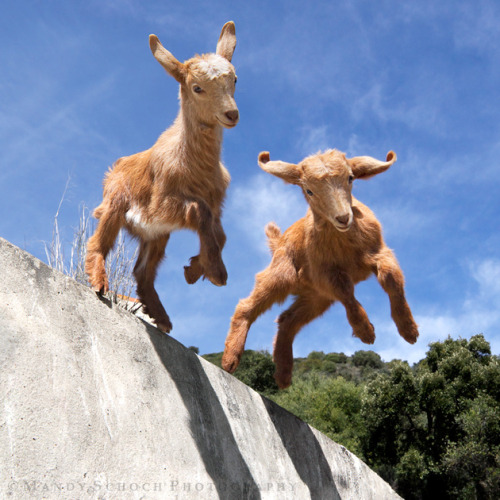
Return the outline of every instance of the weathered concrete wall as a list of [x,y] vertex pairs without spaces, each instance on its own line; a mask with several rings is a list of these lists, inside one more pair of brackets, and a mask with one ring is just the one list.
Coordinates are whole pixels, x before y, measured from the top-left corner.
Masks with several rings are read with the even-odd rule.
[[233,377],[200,358],[177,342],[125,311],[98,299],[91,290],[56,272],[28,254],[0,239],[0,399],[0,498],[54,498],[243,499],[386,499],[399,498],[388,485],[352,454],[278,406],[263,398]]

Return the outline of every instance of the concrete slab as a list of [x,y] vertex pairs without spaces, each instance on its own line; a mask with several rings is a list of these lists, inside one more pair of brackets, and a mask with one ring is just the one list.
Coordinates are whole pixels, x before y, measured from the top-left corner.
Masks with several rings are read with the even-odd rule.
[[0,399],[0,498],[213,499],[390,499],[399,498],[389,486],[354,455],[275,404],[130,313],[96,297],[95,293],[0,238]]

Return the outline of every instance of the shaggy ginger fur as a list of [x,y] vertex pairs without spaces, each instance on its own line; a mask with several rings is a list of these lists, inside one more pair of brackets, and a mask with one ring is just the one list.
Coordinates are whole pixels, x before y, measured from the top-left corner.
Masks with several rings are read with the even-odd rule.
[[180,229],[188,229],[198,232],[200,240],[200,251],[185,268],[185,280],[191,284],[203,276],[219,287],[226,284],[227,274],[221,255],[226,238],[221,223],[222,203],[231,177],[220,161],[223,127],[232,128],[238,123],[239,115],[234,96],[236,77],[231,60],[236,44],[235,27],[232,21],[223,26],[215,53],[194,57],[182,64],[162,46],[156,35],[150,35],[150,45],[153,55],[169,74],[180,83],[180,110],[174,124],[163,133],[150,149],[118,160],[105,177],[103,201],[93,213],[100,220],[95,233],[89,240],[86,263],[86,271],[93,289],[99,294],[108,291],[108,281],[104,266],[106,257],[113,245],[120,228],[124,227],[140,241],[139,255],[134,270],[138,295],[146,311],[162,331],[170,332],[172,324],[155,291],[154,284],[157,268],[163,257],[171,232]]
[[282,303],[291,293],[296,297],[291,307],[279,316],[273,355],[276,366],[275,378],[280,388],[286,388],[291,384],[293,363],[292,343],[296,335],[303,326],[322,314],[337,300],[344,305],[354,335],[370,345],[375,339],[374,329],[365,311],[354,295],[354,285],[374,274],[389,297],[392,317],[401,336],[410,343],[415,343],[419,333],[404,294],[404,277],[395,256],[383,241],[380,224],[371,210],[351,195],[352,180],[365,179],[387,170],[396,160],[395,152],[389,152],[385,162],[366,156],[347,159],[345,155],[334,149],[304,159],[299,165],[270,160],[268,152],[259,153],[259,164],[262,169],[290,183],[300,185],[309,204],[306,216],[295,223],[283,234],[273,222],[267,225],[266,230],[273,259],[268,268],[257,274],[254,289],[248,298],[240,300],[233,315],[222,360],[222,367],[229,372],[234,372],[241,358],[250,326],[261,314],[277,302]]

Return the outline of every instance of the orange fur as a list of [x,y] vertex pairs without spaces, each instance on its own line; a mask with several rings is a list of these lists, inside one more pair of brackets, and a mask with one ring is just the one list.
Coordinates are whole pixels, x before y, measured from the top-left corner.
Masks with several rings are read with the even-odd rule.
[[88,241],[86,271],[93,289],[98,293],[107,292],[108,284],[104,263],[121,227],[140,240],[140,252],[134,269],[138,295],[145,309],[161,330],[168,332],[173,328],[154,288],[154,282],[158,266],[162,259],[171,232],[180,229],[188,229],[198,232],[200,239],[200,251],[185,268],[185,277],[188,283],[195,283],[202,275],[218,286],[226,285],[227,273],[221,254],[226,239],[221,223],[222,207],[225,193],[230,181],[230,175],[220,161],[223,127],[232,128],[238,123],[239,115],[234,98],[236,77],[231,61],[236,43],[234,23],[228,22],[222,29],[215,54],[196,56],[182,64],[163,47],[155,35],[150,35],[151,50],[164,69],[180,83],[180,111],[172,126],[165,131],[150,149],[118,160],[106,175],[104,182],[103,202],[94,210],[94,216],[100,220],[95,233]]
[[223,368],[232,373],[237,367],[243,352],[249,328],[256,318],[277,302],[281,303],[290,295],[296,296],[292,306],[278,317],[278,332],[274,342],[273,357],[276,364],[275,378],[280,388],[287,388],[291,383],[293,363],[292,343],[296,335],[304,325],[321,315],[337,300],[343,304],[354,335],[370,345],[375,339],[374,329],[365,311],[354,295],[354,285],[374,274],[389,297],[392,317],[401,336],[412,344],[418,338],[418,329],[404,295],[404,276],[394,255],[383,240],[380,224],[371,210],[351,195],[351,184],[354,179],[367,178],[387,170],[396,160],[396,155],[389,151],[385,163],[367,156],[347,159],[344,154],[333,149],[307,158],[297,165],[269,160],[269,152],[259,154],[259,165],[266,171],[302,188],[309,205],[306,215],[282,234],[274,223],[267,225],[266,232],[273,255],[270,265],[256,276],[255,287],[248,298],[240,300],[233,315],[222,361]]

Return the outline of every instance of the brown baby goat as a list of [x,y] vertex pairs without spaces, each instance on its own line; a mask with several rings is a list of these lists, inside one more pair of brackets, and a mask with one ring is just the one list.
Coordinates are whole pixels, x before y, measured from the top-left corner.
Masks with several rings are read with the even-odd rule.
[[404,294],[404,276],[393,253],[384,243],[380,224],[371,210],[351,195],[353,179],[365,179],[385,171],[396,161],[396,154],[391,151],[384,162],[365,156],[348,159],[344,154],[333,149],[304,159],[299,165],[271,160],[268,152],[259,153],[259,165],[263,170],[301,187],[309,204],[307,214],[282,234],[274,222],[267,225],[266,229],[273,260],[265,270],[257,274],[255,286],[249,298],[240,300],[233,315],[222,361],[223,368],[231,373],[236,370],[243,352],[249,328],[256,318],[277,302],[281,303],[292,293],[296,298],[290,308],[278,317],[278,332],[275,339],[273,356],[276,366],[275,378],[280,388],[286,388],[291,384],[293,363],[292,343],[296,335],[303,326],[322,314],[337,300],[344,305],[354,335],[369,345],[375,341],[375,334],[366,312],[354,296],[354,285],[374,274],[389,297],[392,317],[401,336],[410,343],[415,343],[419,333]]
[[236,44],[235,27],[232,21],[223,26],[215,53],[194,57],[182,64],[162,46],[156,35],[150,35],[150,45],[153,55],[169,74],[180,83],[180,110],[174,124],[164,132],[150,149],[118,160],[105,177],[103,202],[94,210],[94,215],[99,221],[95,234],[89,239],[86,263],[86,271],[93,289],[99,294],[108,291],[108,281],[105,270],[105,260],[121,227],[140,240],[139,255],[134,270],[137,286],[137,292],[146,312],[150,315],[161,330],[168,332],[173,327],[154,287],[157,268],[163,257],[171,231],[189,229],[198,232],[200,240],[200,253],[190,259],[190,265],[185,267],[185,278],[188,283],[195,283],[202,275],[218,286],[226,285],[227,273],[221,255],[226,238],[221,223],[222,204],[231,177],[220,161],[223,127],[232,128],[238,123],[239,115],[234,96],[236,77],[231,60]]

